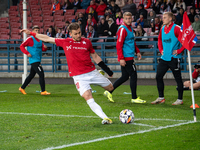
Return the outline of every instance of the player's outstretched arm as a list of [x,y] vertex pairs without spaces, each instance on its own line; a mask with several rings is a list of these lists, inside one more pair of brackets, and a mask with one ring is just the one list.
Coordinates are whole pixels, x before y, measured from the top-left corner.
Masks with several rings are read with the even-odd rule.
[[27,29],[23,29],[19,32],[23,32],[29,35],[33,35],[34,36],[40,40],[45,42],[49,42],[50,43],[55,44],[55,38],[53,38],[43,34],[40,34],[32,32]]
[[91,53],[91,56],[97,65],[101,67],[111,78],[113,74],[113,73],[107,65],[102,61],[101,57],[99,57],[99,55],[95,52],[96,53]]

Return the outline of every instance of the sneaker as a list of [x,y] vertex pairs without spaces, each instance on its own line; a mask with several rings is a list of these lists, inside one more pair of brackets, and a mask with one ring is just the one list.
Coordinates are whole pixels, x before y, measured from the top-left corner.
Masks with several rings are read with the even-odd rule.
[[102,121],[102,124],[112,124],[112,120],[108,118],[104,118]]
[[171,104],[174,105],[182,105],[183,103],[183,101],[178,99],[173,103]]
[[41,95],[49,95],[52,94],[46,91],[42,92],[41,91]]
[[22,94],[26,95],[27,94],[24,89],[23,90],[20,86],[19,90]]
[[154,104],[165,103],[165,99],[162,99],[158,97],[155,101],[151,102],[151,104]]
[[110,102],[114,102],[113,98],[112,100],[112,95],[109,91],[105,91],[104,94],[104,96],[106,96]]
[[141,99],[139,98],[141,97],[139,97],[135,99],[131,99],[131,102],[134,103],[146,103],[146,101]]

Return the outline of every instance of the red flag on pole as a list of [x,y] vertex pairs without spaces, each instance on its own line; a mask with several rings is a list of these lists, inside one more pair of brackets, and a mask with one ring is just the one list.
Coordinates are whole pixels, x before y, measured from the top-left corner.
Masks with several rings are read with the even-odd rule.
[[184,47],[190,51],[191,51],[193,47],[196,43],[198,39],[197,38],[195,33],[192,27],[189,19],[187,15],[187,12],[185,12],[183,16],[183,22],[181,28],[182,33],[183,34],[179,35],[178,41],[179,40],[183,46]]

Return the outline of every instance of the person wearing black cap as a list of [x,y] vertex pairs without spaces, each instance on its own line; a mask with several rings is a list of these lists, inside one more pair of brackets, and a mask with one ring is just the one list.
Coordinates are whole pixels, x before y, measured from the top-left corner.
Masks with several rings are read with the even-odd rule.
[[147,12],[148,14],[147,10],[144,9],[144,5],[142,4],[141,3],[138,7],[139,10],[138,11],[136,15],[136,20],[139,19],[140,15],[142,14],[144,19],[147,19]]
[[[23,84],[19,89],[20,92],[25,95],[26,94],[25,89],[27,86],[31,81],[34,77],[36,73],[39,75],[39,81],[41,89],[41,95],[50,95],[50,93],[45,90],[45,84],[44,73],[43,69],[41,65],[42,51],[46,51],[47,49],[47,48],[42,42],[42,41],[37,38],[33,36],[31,36],[25,40],[20,46],[21,51],[29,57],[29,62],[31,66],[30,72],[29,76],[28,76]],[[39,33],[40,28],[37,26],[33,26],[32,31],[34,33]],[[27,47],[27,50],[24,48]]]

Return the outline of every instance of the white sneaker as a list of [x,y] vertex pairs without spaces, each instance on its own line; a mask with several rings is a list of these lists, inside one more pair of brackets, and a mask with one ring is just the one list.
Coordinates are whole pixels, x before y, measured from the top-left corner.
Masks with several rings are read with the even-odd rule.
[[183,103],[183,101],[178,99],[173,103],[171,104],[174,105],[182,105]]
[[151,104],[154,104],[165,103],[165,99],[164,98],[162,99],[158,97],[155,101],[151,102]]
[[108,118],[104,118],[102,121],[102,124],[112,124],[112,120]]

